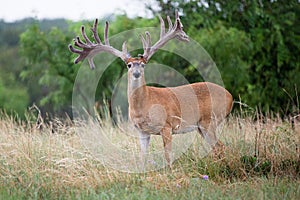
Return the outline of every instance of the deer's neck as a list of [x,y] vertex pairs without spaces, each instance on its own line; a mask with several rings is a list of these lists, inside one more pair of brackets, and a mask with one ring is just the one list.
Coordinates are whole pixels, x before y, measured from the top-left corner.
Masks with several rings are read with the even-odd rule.
[[132,80],[129,76],[128,78],[128,92],[127,90],[129,107],[132,110],[139,111],[143,111],[141,110],[145,107],[145,103],[147,98],[147,88],[144,77],[136,80]]

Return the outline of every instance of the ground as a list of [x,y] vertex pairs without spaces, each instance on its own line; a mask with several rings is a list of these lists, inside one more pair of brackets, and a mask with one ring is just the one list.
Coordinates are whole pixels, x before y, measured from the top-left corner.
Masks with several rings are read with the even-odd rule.
[[[111,168],[105,165],[86,148],[82,144],[82,139],[76,128],[87,134],[96,126],[89,123],[80,123],[81,127],[68,120],[55,120],[37,125],[32,117],[22,121],[1,114],[0,122],[0,199],[117,199],[300,199],[300,179],[299,140],[300,135],[289,122],[278,118],[257,118],[234,116],[229,117],[220,129],[220,137],[227,147],[222,157],[216,157],[209,154],[205,156],[199,156],[199,150],[202,142],[200,136],[189,146],[188,150],[176,159],[173,164],[173,169],[163,168],[154,171],[142,173],[130,173]],[[132,145],[135,141],[125,141],[127,135],[120,131],[120,127],[114,125],[108,120],[93,123],[99,123],[102,131],[108,134],[108,138],[120,147],[129,149],[136,146]],[[158,137],[151,141],[151,147],[152,151],[160,147],[162,140]],[[208,175],[208,180],[201,179],[203,174]]]

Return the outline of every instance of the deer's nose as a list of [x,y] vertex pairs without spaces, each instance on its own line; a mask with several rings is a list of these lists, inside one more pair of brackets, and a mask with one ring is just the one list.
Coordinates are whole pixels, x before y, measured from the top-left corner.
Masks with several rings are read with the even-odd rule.
[[135,78],[139,78],[141,75],[141,73],[137,71],[135,71],[134,73],[133,71],[133,75]]

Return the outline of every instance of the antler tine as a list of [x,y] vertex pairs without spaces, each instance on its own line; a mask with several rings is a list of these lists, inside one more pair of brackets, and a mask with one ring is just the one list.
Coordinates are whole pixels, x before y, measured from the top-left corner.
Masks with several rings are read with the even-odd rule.
[[184,29],[183,28],[183,26],[180,19],[178,15],[178,11],[176,11],[176,26],[173,27],[180,30]]
[[151,36],[149,32],[148,31],[144,34],[146,34],[146,41],[148,45],[148,48],[152,47],[151,46]]
[[159,14],[159,18],[161,26],[160,38],[162,38],[165,34],[165,25],[164,21],[160,15]]
[[150,53],[151,49],[151,37],[149,32],[147,30],[146,35],[147,49],[146,53],[147,52],[148,55]]
[[88,60],[89,65],[91,69],[95,69],[95,66],[94,61],[92,57],[89,57]]
[[160,27],[161,29],[160,34],[160,38],[152,47],[151,44],[150,34],[146,32],[146,41],[143,36],[141,37],[143,45],[144,51],[143,57],[147,63],[151,57],[156,51],[162,47],[170,40],[174,38],[175,38],[182,41],[189,41],[189,38],[182,28],[183,27],[180,21],[180,20],[177,10],[175,14],[176,17],[174,25],[173,24],[169,16],[167,16],[168,25],[169,25],[167,34],[165,31],[165,24],[163,19],[159,15],[160,23],[161,23]]
[[104,36],[105,45],[109,45],[107,46],[111,45],[109,43],[108,35],[108,31],[109,23],[106,21],[105,27]]
[[81,27],[82,38],[83,37],[85,41],[85,43],[79,39],[78,35],[74,40],[74,44],[77,48],[78,47],[82,49],[77,49],[72,46],[71,44],[68,46],[70,51],[79,55],[75,60],[75,64],[87,58],[91,69],[94,69],[95,65],[94,64],[93,59],[95,55],[102,52],[106,52],[111,54],[120,58],[125,62],[131,56],[127,54],[126,42],[123,43],[122,48],[122,52],[110,46],[108,36],[108,22],[106,22],[104,33],[104,43],[106,44],[102,44],[97,31],[98,21],[97,19],[96,19],[92,28],[93,36],[96,41],[96,43],[91,42],[89,38],[87,37],[84,26]]
[[97,18],[94,22],[94,24],[92,28],[91,29],[93,33],[93,36],[96,41],[98,44],[103,44],[101,42],[101,38],[100,40],[97,29],[98,27],[98,20]]
[[79,54],[79,56],[75,59],[74,63],[76,64],[82,60],[83,59],[85,59],[80,57],[82,56],[80,56],[82,52],[81,50],[76,49],[70,44],[69,43],[68,47],[70,51],[74,53]]
[[142,43],[144,51],[145,53],[147,49],[147,44],[145,39],[143,35],[140,35],[140,36]]
[[82,35],[85,40],[87,44],[88,45],[92,45],[93,44],[89,39],[86,34],[85,29],[85,28],[82,24],[81,29],[81,31]]
[[174,28],[182,31],[183,27],[183,26],[179,18],[176,20],[176,26]]
[[122,48],[122,52],[127,52],[127,49],[126,42],[127,41],[123,42]]
[[79,47],[80,48],[88,48],[88,45],[82,42],[79,36],[77,36],[75,40],[74,38],[74,42],[75,46]]
[[145,31],[146,39],[145,39],[143,35],[140,35],[142,42],[144,51],[143,58],[145,54],[149,54],[150,49],[151,45],[150,33],[147,31],[146,33]]
[[170,32],[172,30],[173,26],[172,22],[169,16],[167,16],[168,26],[168,32]]

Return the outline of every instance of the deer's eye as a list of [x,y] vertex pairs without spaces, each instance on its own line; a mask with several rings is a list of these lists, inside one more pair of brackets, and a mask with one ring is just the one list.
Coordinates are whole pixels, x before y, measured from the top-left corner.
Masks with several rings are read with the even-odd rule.
[[130,68],[132,67],[132,63],[131,62],[127,64],[127,67]]
[[144,69],[145,65],[143,62],[142,63],[141,61],[141,65]]

